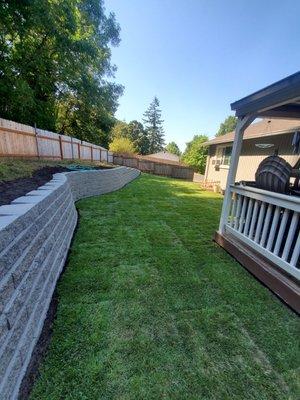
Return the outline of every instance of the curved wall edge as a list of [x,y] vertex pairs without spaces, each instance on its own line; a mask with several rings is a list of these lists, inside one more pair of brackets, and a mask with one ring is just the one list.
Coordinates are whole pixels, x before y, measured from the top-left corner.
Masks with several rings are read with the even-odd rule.
[[9,205],[0,206],[0,398],[4,400],[17,399],[20,387],[30,361],[32,353],[40,335],[57,281],[63,268],[77,221],[77,213],[74,202],[80,199],[111,192],[120,189],[139,175],[141,171],[125,167],[119,167],[105,170],[92,170],[54,174],[53,179],[44,185],[16,199]]

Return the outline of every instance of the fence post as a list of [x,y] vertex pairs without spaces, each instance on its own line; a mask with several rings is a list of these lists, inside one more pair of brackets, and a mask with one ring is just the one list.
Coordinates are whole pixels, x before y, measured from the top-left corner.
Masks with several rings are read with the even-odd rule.
[[93,147],[91,144],[91,160],[93,163]]
[[74,156],[73,143],[73,138],[71,135],[71,148],[72,160],[74,160]]
[[80,148],[80,142],[76,143],[78,144],[78,155],[79,161],[81,159]]
[[38,139],[37,132],[36,123],[34,123],[35,137],[36,141],[37,157],[40,158],[39,147],[38,143]]
[[61,135],[59,135],[59,140],[60,150],[61,158],[63,161],[63,155],[62,140]]

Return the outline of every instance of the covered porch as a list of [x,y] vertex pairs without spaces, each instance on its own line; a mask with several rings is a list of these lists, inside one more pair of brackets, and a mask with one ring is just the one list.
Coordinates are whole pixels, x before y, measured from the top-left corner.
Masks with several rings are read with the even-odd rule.
[[[297,312],[300,312],[300,290],[299,286],[300,274],[300,196],[294,191],[283,193],[262,189],[251,185],[236,183],[235,179],[245,130],[256,118],[273,118],[300,119],[300,72],[299,72],[254,93],[232,104],[231,108],[235,111],[238,119],[233,146],[231,159],[219,228],[215,235],[215,241],[236,258],[239,262]],[[299,171],[293,169],[293,174],[297,177]]]

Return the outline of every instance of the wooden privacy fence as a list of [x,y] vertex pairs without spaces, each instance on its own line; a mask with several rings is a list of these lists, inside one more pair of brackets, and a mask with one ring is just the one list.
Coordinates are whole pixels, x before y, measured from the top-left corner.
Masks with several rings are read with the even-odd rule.
[[100,161],[113,162],[113,153],[100,146],[71,137],[40,129],[0,118],[0,157],[27,157],[56,159],[67,160],[78,159],[90,161]]
[[142,157],[137,157],[121,155],[113,154],[113,163],[138,169],[143,172],[146,172],[159,175],[189,180],[193,180],[194,171],[190,168],[180,164],[168,164],[170,163],[146,159]]

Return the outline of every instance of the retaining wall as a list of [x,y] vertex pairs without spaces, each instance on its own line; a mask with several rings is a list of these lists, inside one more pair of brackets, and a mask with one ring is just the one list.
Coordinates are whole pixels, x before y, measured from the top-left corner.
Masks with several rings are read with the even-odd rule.
[[71,240],[77,221],[77,213],[74,203],[78,199],[110,192],[119,189],[138,176],[140,172],[134,169],[122,167],[112,169],[63,173],[55,174],[50,182],[27,194],[15,200],[9,205],[0,207],[0,399],[5,400],[17,399],[20,386],[30,360],[34,348],[39,338],[50,302],[58,279],[65,262]]

